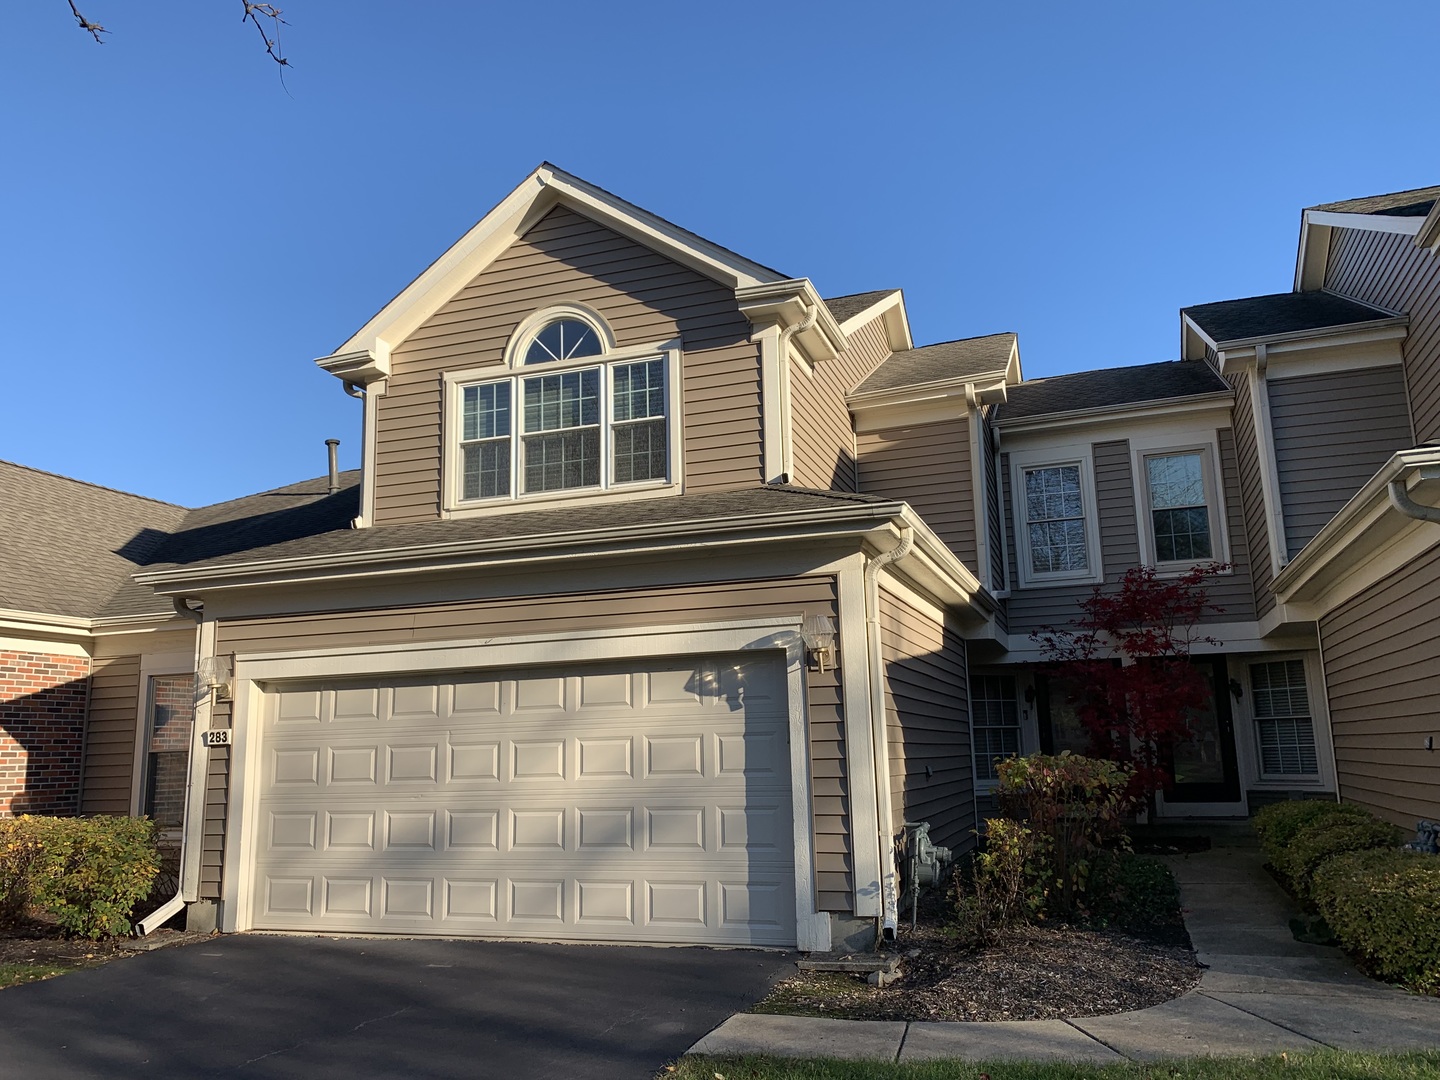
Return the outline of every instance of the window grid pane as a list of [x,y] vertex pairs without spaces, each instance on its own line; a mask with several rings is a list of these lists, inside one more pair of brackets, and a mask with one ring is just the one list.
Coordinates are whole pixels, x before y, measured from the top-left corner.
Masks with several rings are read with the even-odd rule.
[[1310,715],[1303,660],[1291,660],[1250,664],[1252,699],[1260,752],[1262,773],[1268,775],[1317,775],[1319,771],[1313,724]]
[[1149,456],[1145,460],[1157,562],[1196,560],[1211,558],[1213,554],[1201,454],[1189,453]]
[[977,778],[987,780],[998,779],[996,764],[999,759],[1019,755],[1021,744],[1015,677],[1006,675],[981,675],[974,678],[972,686],[972,728],[975,747],[975,763]]
[[1027,531],[1032,573],[1088,570],[1088,556],[1079,465],[1066,465],[1027,470],[1023,472],[1025,490]]
[[164,829],[183,825],[185,796],[190,748],[193,735],[195,676],[187,675],[151,676],[143,812]]
[[464,447],[463,498],[467,500],[508,496],[510,492],[511,446],[507,438],[471,444]]
[[536,335],[526,351],[524,363],[528,365],[600,355],[604,349],[593,327],[578,319],[560,319],[550,323]]
[[524,492],[550,491],[599,486],[600,480],[600,434],[598,426],[559,432],[525,436],[522,441],[524,457],[524,482]]
[[613,434],[614,451],[613,480],[618,484],[665,478],[668,473],[668,443],[665,419],[616,425]]
[[524,416],[524,432],[529,433],[555,431],[598,424],[600,407],[598,368],[528,378],[523,381]]

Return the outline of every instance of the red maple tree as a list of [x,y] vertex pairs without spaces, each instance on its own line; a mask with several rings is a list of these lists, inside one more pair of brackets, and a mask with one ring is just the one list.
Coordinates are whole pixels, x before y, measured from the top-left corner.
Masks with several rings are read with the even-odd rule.
[[1130,793],[1153,809],[1155,793],[1173,785],[1173,747],[1191,735],[1190,716],[1208,705],[1208,673],[1190,662],[1191,648],[1198,643],[1221,644],[1196,630],[1204,614],[1223,611],[1209,602],[1206,582],[1226,566],[1208,563],[1176,576],[1160,577],[1153,567],[1141,566],[1128,570],[1115,589],[1097,586],[1080,605],[1082,613],[1065,628],[1046,627],[1030,636],[1041,647],[1049,672],[1072,686],[1077,716],[1091,735],[1091,753],[1128,764],[1133,771]]

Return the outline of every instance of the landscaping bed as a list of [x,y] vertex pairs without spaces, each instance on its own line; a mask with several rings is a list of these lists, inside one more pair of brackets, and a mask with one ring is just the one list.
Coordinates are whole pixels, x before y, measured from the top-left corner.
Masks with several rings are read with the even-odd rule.
[[97,966],[153,949],[203,940],[210,935],[161,929],[144,939],[114,938],[95,941],[64,936],[56,925],[35,920],[0,930],[0,989],[43,980],[77,970]]
[[849,1019],[989,1021],[1079,1018],[1147,1008],[1182,995],[1194,987],[1201,975],[1176,905],[1170,914],[1129,930],[1085,928],[1063,924],[1020,925],[1007,929],[995,943],[976,948],[964,942],[956,931],[947,899],[934,889],[923,898],[916,930],[904,919],[895,940],[881,954],[900,957],[900,978],[886,987],[869,986],[863,975],[802,971],[778,984],[752,1011]]

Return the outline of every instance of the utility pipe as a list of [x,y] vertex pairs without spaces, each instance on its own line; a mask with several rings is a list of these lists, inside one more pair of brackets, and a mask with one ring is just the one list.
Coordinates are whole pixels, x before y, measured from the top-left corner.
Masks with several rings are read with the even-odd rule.
[[913,549],[914,531],[911,526],[901,525],[898,545],[890,551],[868,558],[864,571],[864,585],[871,712],[871,727],[879,824],[877,839],[880,856],[882,913],[881,918],[881,936],[886,940],[894,940],[898,920],[898,886],[894,855],[894,844],[885,707],[885,694],[879,613],[878,578],[882,569],[906,556]]

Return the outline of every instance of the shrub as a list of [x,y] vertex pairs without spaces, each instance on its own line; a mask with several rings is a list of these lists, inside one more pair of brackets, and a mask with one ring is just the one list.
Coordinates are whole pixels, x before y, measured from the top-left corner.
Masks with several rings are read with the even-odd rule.
[[1440,994],[1440,857],[1394,849],[1373,849],[1342,854],[1322,864],[1315,876],[1311,893],[1324,918],[1346,949],[1362,958],[1375,974],[1422,993]]
[[48,913],[66,934],[94,939],[124,934],[131,931],[130,914],[133,906],[150,894],[160,863],[154,840],[154,823],[144,818],[99,817],[86,819],[21,817],[5,822],[0,839],[0,910],[16,919],[30,903]]
[[988,819],[985,848],[973,856],[968,876],[958,869],[953,879],[952,891],[959,934],[970,944],[979,945],[993,941],[1001,931],[1013,924],[1030,921],[1042,913],[1044,895],[1038,872],[1038,844],[1035,836],[1026,825],[1005,819]]
[[1326,861],[1341,854],[1377,848],[1398,847],[1403,839],[1403,832],[1394,825],[1367,815],[1363,818],[1346,814],[1323,817],[1300,829],[1282,851],[1274,865],[1287,878],[1295,895],[1303,900],[1311,895],[1311,878]]
[[1095,858],[1102,852],[1127,849],[1126,816],[1133,803],[1127,792],[1131,774],[1114,762],[1065,753],[1057,756],[1035,755],[1014,758],[998,763],[997,800],[1007,817],[1024,822],[1034,835],[1036,874],[1043,888],[1047,913],[1063,916],[1073,915],[1081,906]]
[[1281,854],[1300,830],[1320,820],[1339,816],[1368,821],[1373,815],[1354,805],[1316,799],[1279,802],[1262,808],[1253,819],[1253,826],[1272,865],[1279,869]]
[[1089,902],[1092,916],[1099,921],[1128,929],[1148,929],[1169,924],[1176,920],[1180,911],[1178,887],[1170,870],[1161,859],[1125,853],[1117,853],[1098,860],[1092,876]]

